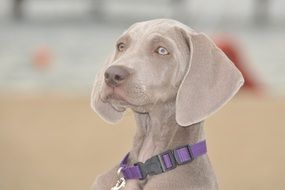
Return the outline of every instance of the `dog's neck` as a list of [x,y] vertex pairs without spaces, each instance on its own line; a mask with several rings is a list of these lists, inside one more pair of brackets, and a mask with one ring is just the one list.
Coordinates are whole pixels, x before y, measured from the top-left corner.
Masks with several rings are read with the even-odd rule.
[[179,126],[176,122],[175,115],[175,101],[166,102],[152,106],[146,113],[134,112],[135,117],[137,124],[137,129],[136,134],[134,138],[133,144],[133,148],[131,152],[131,156],[134,161],[145,162],[149,158],[155,155],[182,145],[193,144],[205,138],[202,125],[202,122],[187,127],[183,127]]

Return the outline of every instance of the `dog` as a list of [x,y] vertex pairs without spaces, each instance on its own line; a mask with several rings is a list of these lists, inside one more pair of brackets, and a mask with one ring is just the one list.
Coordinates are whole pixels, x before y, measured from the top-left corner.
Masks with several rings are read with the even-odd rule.
[[[136,119],[137,128],[132,149],[123,160],[110,170],[97,177],[93,186],[93,190],[108,190],[112,189],[137,190],[212,190],[218,189],[216,177],[206,152],[205,137],[203,126],[204,120],[221,108],[236,94],[244,82],[242,74],[227,57],[206,34],[198,32],[177,21],[169,19],[156,19],[147,21],[135,23],[121,35],[117,41],[115,49],[96,76],[91,98],[91,106],[104,120],[110,123],[115,123],[121,120],[124,112],[127,108],[132,110]],[[185,154],[188,159],[183,160],[180,154]]]

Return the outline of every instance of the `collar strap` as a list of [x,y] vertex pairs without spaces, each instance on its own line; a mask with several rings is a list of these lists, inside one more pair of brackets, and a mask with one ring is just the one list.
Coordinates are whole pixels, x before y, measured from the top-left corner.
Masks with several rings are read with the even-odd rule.
[[160,174],[173,169],[178,165],[182,165],[188,163],[207,152],[206,141],[204,140],[192,145],[188,144],[174,149],[173,150],[169,150],[158,155],[156,155],[148,159],[145,163],[139,162],[135,163],[133,166],[127,165],[127,161],[129,156],[129,152],[120,163],[121,170],[120,171],[123,175],[125,179],[137,179],[141,180],[145,179],[149,174],[150,176]]

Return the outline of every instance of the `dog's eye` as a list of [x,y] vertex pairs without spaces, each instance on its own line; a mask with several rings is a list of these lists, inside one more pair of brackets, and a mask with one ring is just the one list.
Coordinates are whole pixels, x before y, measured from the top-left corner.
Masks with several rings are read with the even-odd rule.
[[125,44],[121,42],[122,43],[117,44],[117,50],[121,52],[122,51],[125,49],[126,45]]
[[158,47],[156,51],[158,54],[163,55],[168,55],[169,53],[167,49],[163,47]]

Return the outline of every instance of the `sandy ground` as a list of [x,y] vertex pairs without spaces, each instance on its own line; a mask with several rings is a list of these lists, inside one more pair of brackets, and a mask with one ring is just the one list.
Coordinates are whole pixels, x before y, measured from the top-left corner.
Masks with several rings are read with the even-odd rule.
[[[131,112],[127,112],[123,121],[115,126],[111,126],[102,121],[89,107],[89,97],[73,97],[61,95],[0,95],[0,190],[49,190],[53,189],[68,190],[89,189],[96,175],[118,163],[124,154],[129,150],[134,132],[134,122]],[[285,154],[284,150],[285,140],[285,114],[285,97],[258,97],[241,94],[206,122],[206,130],[208,142],[209,155],[218,177],[221,190],[251,190],[255,189],[262,190],[274,189],[280,190],[285,188]]]

